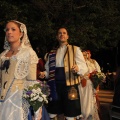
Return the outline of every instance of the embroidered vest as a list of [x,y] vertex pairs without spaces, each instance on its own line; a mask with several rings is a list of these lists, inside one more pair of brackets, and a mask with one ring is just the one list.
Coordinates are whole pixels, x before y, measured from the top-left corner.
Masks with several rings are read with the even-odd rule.
[[69,86],[77,84],[81,83],[80,82],[80,76],[76,74],[73,74],[71,71],[72,66],[76,64],[75,60],[75,56],[77,47],[76,46],[68,45],[67,48],[67,50],[65,54],[64,61],[64,66],[66,78],[66,85]]
[[[80,79],[79,75],[75,74],[74,75],[71,71],[72,66],[76,64],[75,60],[74,57],[75,59],[76,49],[77,47],[76,46],[68,45],[67,44],[67,48],[64,58],[64,66],[66,78],[66,85],[68,86],[76,84],[79,84],[80,83]],[[53,50],[49,53],[49,81],[55,80],[55,71],[56,57],[56,53],[57,49]]]

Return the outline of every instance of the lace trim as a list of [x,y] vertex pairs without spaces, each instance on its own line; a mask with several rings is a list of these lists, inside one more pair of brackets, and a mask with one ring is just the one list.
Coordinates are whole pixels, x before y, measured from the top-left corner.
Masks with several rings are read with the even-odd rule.
[[23,120],[28,120],[29,108],[30,106],[28,102],[23,98],[22,100],[22,104],[23,116]]
[[33,49],[30,49],[30,62],[31,64],[36,63],[38,63],[38,59],[37,55]]
[[[36,54],[33,50],[34,49],[28,48],[23,50],[25,51],[21,54],[18,54],[17,57],[18,62],[17,62],[15,70],[15,76],[17,79],[21,79],[25,78],[28,74],[29,70],[29,64],[37,63],[36,64],[38,63],[38,58]],[[29,54],[28,52],[29,50]]]

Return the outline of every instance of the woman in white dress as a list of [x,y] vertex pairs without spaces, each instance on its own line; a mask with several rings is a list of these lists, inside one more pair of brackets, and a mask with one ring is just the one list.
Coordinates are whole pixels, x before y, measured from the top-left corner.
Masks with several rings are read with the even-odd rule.
[[26,26],[23,23],[13,20],[9,21],[8,21],[5,28],[5,34],[6,32],[4,47],[5,50],[0,54],[0,79],[1,83],[0,98],[0,120],[28,120],[29,109],[29,105],[26,100],[25,101],[22,97],[23,93],[23,89],[24,89],[26,85],[32,84],[36,82],[36,66],[38,62],[38,58],[36,54],[33,50],[30,44],[27,34]]
[[86,73],[84,77],[81,81],[81,84],[79,86],[80,98],[81,106],[81,110],[84,120],[100,120],[98,113],[98,109],[96,100],[96,96],[94,95],[96,95],[96,91],[93,87],[91,80],[89,78],[89,73],[94,72],[92,71],[96,71],[96,68],[94,64],[89,62],[87,59],[87,52],[85,51],[84,50],[83,55],[84,57],[87,65],[88,67],[88,71],[89,69],[88,73]]

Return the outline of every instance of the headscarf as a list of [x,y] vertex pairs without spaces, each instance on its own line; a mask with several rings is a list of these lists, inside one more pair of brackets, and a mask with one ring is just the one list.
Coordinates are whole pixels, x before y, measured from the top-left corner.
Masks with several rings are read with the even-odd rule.
[[[27,33],[27,30],[25,24],[22,23],[18,21],[14,20],[10,20],[11,21],[7,21],[9,22],[7,23],[12,22],[19,24],[20,24],[20,30],[23,34],[21,41],[21,47],[24,47],[31,46]],[[10,49],[10,45],[8,41],[7,40],[6,36],[5,35],[4,48],[5,49]]]

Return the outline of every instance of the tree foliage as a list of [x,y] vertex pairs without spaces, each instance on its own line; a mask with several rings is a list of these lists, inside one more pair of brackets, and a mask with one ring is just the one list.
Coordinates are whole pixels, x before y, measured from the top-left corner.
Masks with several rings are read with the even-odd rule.
[[[28,30],[28,34],[32,44],[35,46],[35,44],[41,46],[45,46],[50,48],[55,45],[56,45],[56,31],[60,26],[65,27],[68,29],[70,38],[68,42],[75,44],[79,46],[83,49],[90,49],[93,51],[98,51],[102,49],[108,49],[112,47],[116,47],[119,41],[120,37],[120,7],[119,9],[120,2],[119,0],[113,1],[115,0],[88,0],[54,0],[4,0],[0,0],[0,12],[1,10],[0,19],[0,26],[2,29],[6,22],[7,21],[13,19],[18,20],[26,24]],[[4,37],[1,37],[2,40],[4,40]]]

